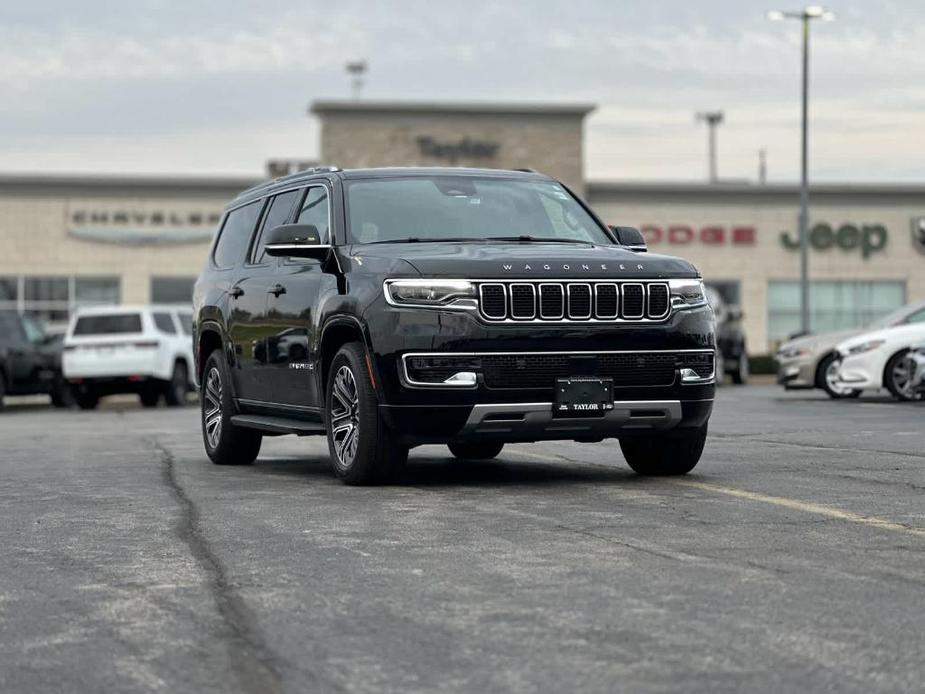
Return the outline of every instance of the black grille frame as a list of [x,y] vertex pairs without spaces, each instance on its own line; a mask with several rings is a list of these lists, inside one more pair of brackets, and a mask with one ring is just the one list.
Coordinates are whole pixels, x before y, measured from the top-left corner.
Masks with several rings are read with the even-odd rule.
[[[599,322],[612,323],[635,322],[662,322],[672,315],[672,308],[669,283],[663,280],[478,280],[479,316],[489,323],[560,322]],[[502,293],[504,310],[503,315],[500,310]],[[532,292],[528,295],[526,287]]]

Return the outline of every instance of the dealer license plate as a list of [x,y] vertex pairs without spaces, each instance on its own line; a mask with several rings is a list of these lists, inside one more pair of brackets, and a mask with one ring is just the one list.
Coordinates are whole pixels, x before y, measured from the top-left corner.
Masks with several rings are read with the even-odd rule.
[[614,408],[612,379],[586,376],[576,376],[567,378],[559,378],[556,382],[556,396],[554,405],[555,413],[560,414],[593,416],[600,415]]

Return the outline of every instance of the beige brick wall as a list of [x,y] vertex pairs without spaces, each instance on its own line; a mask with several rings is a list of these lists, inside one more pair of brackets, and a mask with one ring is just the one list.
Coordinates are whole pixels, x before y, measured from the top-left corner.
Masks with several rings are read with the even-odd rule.
[[[613,201],[603,194],[590,201],[594,208],[608,223],[634,225],[652,224],[665,228],[673,224],[685,224],[697,230],[705,226],[723,226],[728,233],[732,226],[753,226],[756,230],[756,242],[753,246],[709,245],[696,241],[688,245],[659,244],[651,247],[650,251],[685,257],[695,263],[707,280],[740,280],[744,323],[750,351],[761,354],[769,349],[767,292],[769,280],[799,280],[799,251],[783,248],[779,234],[785,230],[796,236],[798,208],[796,204],[770,201],[747,203],[713,201],[676,203],[668,196],[663,200],[640,202]],[[883,204],[856,203],[846,196],[836,203],[812,204],[809,223],[826,222],[837,227],[848,222],[855,224],[880,223],[888,229],[888,242],[883,250],[865,259],[858,250],[848,251],[835,247],[819,251],[811,249],[809,268],[811,279],[835,279],[900,280],[906,282],[908,301],[925,299],[925,256],[914,248],[911,232],[912,217],[925,215],[925,204],[887,202]]]
[[[580,192],[583,184],[582,133],[583,116],[551,114],[440,114],[338,112],[321,114],[321,162],[347,168],[391,166],[469,166],[495,168],[532,168],[560,179]],[[435,142],[453,144],[467,137],[471,140],[499,144],[495,156],[463,159],[453,162],[446,159],[427,156],[421,151],[417,137],[431,137]]]

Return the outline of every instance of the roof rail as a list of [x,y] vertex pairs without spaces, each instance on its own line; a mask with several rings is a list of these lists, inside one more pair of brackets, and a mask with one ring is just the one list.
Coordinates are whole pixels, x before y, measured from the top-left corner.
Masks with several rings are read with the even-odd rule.
[[539,172],[532,168],[528,168],[524,167],[525,168],[516,168],[510,169],[513,171],[531,173],[539,173]]
[[238,194],[237,198],[252,195],[260,191],[288,182],[293,182],[316,174],[325,173],[332,173],[342,171],[338,166],[319,166],[313,167],[272,179],[245,190]]

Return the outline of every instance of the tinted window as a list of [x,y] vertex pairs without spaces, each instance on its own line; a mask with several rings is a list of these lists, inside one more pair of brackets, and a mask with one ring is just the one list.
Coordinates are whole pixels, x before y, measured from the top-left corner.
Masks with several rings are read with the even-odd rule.
[[43,342],[45,338],[44,332],[39,325],[30,318],[23,317],[22,326],[29,341],[36,344]]
[[914,312],[906,318],[903,322],[905,324],[910,324],[921,323],[925,322],[925,309],[921,309],[921,310]]
[[77,319],[73,332],[74,336],[89,335],[137,333],[142,332],[142,323],[140,314],[103,314],[99,315],[84,316]]
[[186,335],[192,335],[192,315],[187,313],[179,313],[178,316],[182,331]]
[[554,181],[521,179],[477,178],[466,176],[431,176],[350,181],[347,187],[350,241],[360,243],[418,240],[471,239],[529,236],[539,240],[545,238],[612,245],[610,237],[567,190]]
[[288,221],[293,206],[300,191],[292,191],[277,196],[272,199],[268,210],[264,218],[259,239],[252,255],[253,262],[260,263],[266,259],[264,249],[267,239],[268,232],[275,227]]
[[153,318],[156,328],[160,331],[167,334],[176,334],[176,328],[172,318],[169,313],[155,312],[153,314]]
[[248,246],[262,206],[262,201],[258,201],[232,211],[228,215],[222,228],[214,253],[215,264],[223,268],[233,267],[242,259]]
[[309,224],[315,226],[323,243],[329,242],[329,219],[327,191],[323,186],[309,188],[303,201],[296,221],[300,224]]
[[196,279],[192,277],[152,277],[150,286],[151,294],[151,303],[159,304],[190,303],[192,299],[193,289]]

